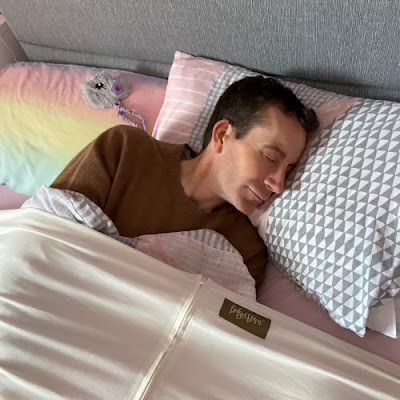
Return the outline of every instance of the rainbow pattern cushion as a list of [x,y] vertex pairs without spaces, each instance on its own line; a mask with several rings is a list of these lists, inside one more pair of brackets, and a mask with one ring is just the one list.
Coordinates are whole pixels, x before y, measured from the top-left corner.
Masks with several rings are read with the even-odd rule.
[[[42,185],[50,185],[55,178],[75,154],[102,132],[113,126],[126,123],[118,117],[117,112],[114,108],[99,109],[87,104],[82,96],[81,85],[101,71],[101,69],[81,66],[51,64],[34,62],[11,64],[0,70],[0,184],[5,184],[18,192],[31,195]],[[121,101],[122,105],[141,114],[147,120],[147,132],[151,133],[164,98],[166,84],[166,80],[124,71],[107,70],[113,77],[124,79],[131,87],[130,95]]]

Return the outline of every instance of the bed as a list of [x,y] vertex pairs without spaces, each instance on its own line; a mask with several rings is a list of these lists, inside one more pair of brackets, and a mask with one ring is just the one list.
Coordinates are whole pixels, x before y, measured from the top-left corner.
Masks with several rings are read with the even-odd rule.
[[[400,12],[393,2],[345,1],[201,1],[189,4],[179,1],[128,2],[124,1],[36,2],[0,0],[0,8],[11,30],[0,30],[4,50],[12,53],[0,72],[0,203],[1,295],[0,398],[259,398],[361,398],[394,399],[400,397],[400,225],[400,93],[397,46]],[[198,151],[201,136],[217,98],[229,84],[245,76],[260,73],[277,77],[318,113],[321,127],[310,141],[297,170],[290,176],[284,193],[259,209],[251,218],[272,255],[265,278],[255,294],[236,281],[242,272],[230,253],[225,256],[236,275],[231,280],[182,262],[182,246],[171,255],[176,242],[199,253],[211,266],[216,249],[207,253],[195,234],[143,238],[130,247],[92,229],[39,210],[18,208],[38,190],[47,187],[76,152],[104,130],[117,124],[141,123],[138,115],[145,119],[147,132],[159,140],[189,144]],[[82,85],[103,71],[130,90],[117,106],[93,107],[82,96]],[[80,198],[63,199],[77,211]],[[265,326],[261,338],[248,325]],[[224,315],[228,310],[235,315],[234,322]],[[239,327],[237,320],[249,322]]]

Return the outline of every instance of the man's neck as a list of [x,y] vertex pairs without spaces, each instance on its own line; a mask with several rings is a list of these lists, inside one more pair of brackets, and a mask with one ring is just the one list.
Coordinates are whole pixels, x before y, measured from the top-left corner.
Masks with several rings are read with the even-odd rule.
[[185,193],[188,197],[197,203],[200,209],[206,212],[210,212],[224,202],[214,191],[212,167],[209,162],[205,153],[202,153],[195,158],[188,160],[182,160],[180,164],[180,180]]

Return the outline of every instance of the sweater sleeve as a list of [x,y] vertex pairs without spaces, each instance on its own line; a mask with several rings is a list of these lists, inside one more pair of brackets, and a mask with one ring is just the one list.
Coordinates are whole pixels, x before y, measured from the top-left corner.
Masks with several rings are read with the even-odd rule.
[[267,251],[266,247],[260,248],[260,250],[247,260],[245,262],[248,269],[250,273],[255,280],[256,286],[257,288],[263,280],[265,276],[267,261]]
[[120,125],[109,129],[100,135],[77,154],[68,164],[51,185],[51,187],[59,189],[69,190],[81,193],[103,209],[107,202],[119,164],[125,152],[126,139],[126,135],[132,133],[129,131],[137,129],[124,125]]

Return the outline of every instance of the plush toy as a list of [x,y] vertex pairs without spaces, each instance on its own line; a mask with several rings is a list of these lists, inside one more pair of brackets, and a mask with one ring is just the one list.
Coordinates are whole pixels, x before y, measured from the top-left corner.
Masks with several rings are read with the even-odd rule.
[[137,118],[140,122],[144,131],[146,131],[146,122],[143,116],[132,110],[123,107],[120,101],[128,96],[131,89],[127,83],[122,79],[113,79],[111,75],[105,71],[102,71],[87,81],[82,84],[82,94],[85,101],[94,107],[99,108],[108,108],[112,107],[116,109],[118,113],[118,117],[133,126],[138,128],[138,125],[132,117],[127,117],[126,113]]

